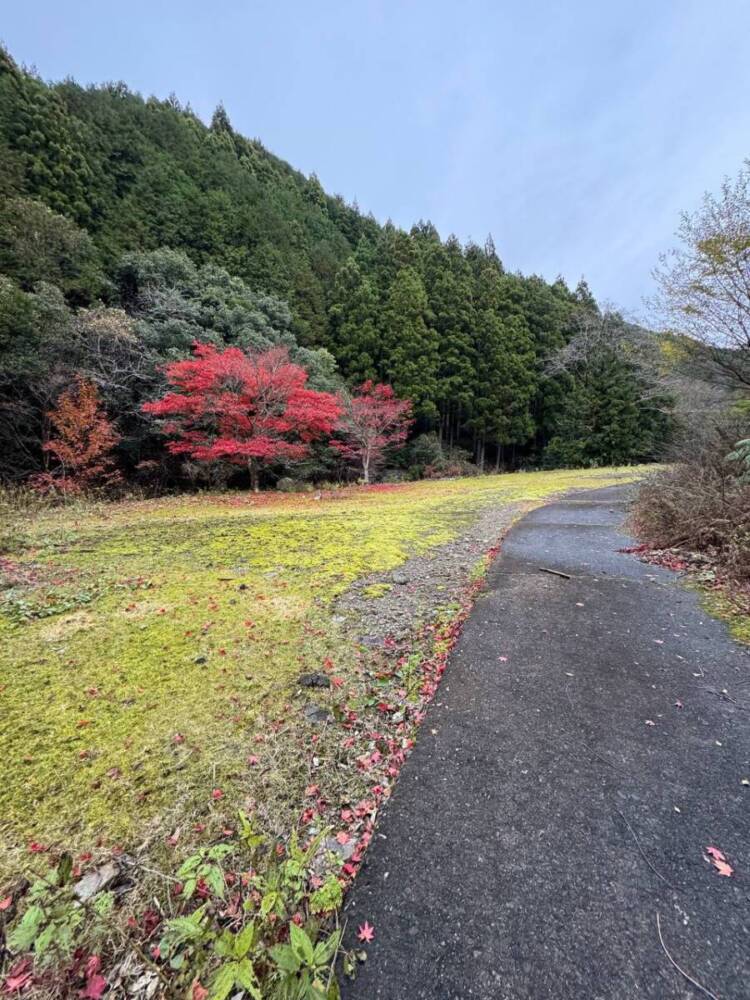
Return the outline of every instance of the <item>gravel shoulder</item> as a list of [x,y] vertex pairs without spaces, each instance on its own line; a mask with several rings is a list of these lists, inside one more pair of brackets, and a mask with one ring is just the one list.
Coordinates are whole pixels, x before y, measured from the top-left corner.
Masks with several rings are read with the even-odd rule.
[[348,631],[354,632],[362,645],[374,648],[382,646],[386,640],[407,641],[423,626],[435,620],[440,611],[457,603],[484,555],[500,542],[512,524],[535,504],[527,502],[492,506],[481,512],[475,522],[451,542],[432,549],[426,554],[412,557],[393,571],[371,574],[357,581],[335,604],[336,621]]

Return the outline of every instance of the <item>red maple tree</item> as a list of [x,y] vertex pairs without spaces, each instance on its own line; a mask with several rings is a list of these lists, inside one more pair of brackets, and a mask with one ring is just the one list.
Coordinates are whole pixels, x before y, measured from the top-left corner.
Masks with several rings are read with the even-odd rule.
[[332,431],[340,412],[340,403],[334,395],[306,388],[308,374],[301,366],[291,363],[286,348],[273,348],[263,352],[247,353],[234,346],[221,351],[212,345],[195,343],[193,358],[168,364],[165,371],[173,390],[158,400],[144,404],[143,411],[164,419],[163,431],[176,438],[167,445],[172,454],[185,454],[200,462],[224,461],[247,465],[253,489],[258,490],[260,466],[280,460],[299,460],[305,457],[313,440]]
[[372,472],[382,463],[386,448],[402,444],[406,439],[412,423],[410,401],[397,398],[392,388],[385,384],[376,384],[370,379],[356,389],[352,395],[342,399],[342,411],[335,430],[343,437],[330,443],[346,458],[361,465],[364,482],[369,484]]
[[58,492],[69,495],[83,493],[92,489],[111,486],[120,480],[120,474],[115,470],[111,451],[121,438],[103,408],[95,385],[78,374],[75,385],[61,394],[54,409],[47,416],[56,435],[48,439],[43,448],[57,462],[57,467],[32,477],[31,483],[35,489],[45,493]]

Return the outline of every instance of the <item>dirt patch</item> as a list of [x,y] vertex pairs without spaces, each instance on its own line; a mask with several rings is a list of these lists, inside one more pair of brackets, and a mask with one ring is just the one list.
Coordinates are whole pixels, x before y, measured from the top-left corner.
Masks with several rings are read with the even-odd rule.
[[361,644],[372,648],[382,646],[388,641],[400,642],[416,632],[420,626],[436,619],[440,610],[456,603],[485,553],[499,542],[512,523],[535,504],[527,502],[491,507],[483,511],[472,526],[451,542],[430,550],[427,554],[413,557],[394,570],[369,575],[357,581],[337,602],[335,608],[336,620],[355,634]]
[[66,616],[45,627],[42,633],[43,638],[48,641],[58,641],[66,638],[82,630],[91,628],[94,623],[94,617],[90,612],[80,611]]

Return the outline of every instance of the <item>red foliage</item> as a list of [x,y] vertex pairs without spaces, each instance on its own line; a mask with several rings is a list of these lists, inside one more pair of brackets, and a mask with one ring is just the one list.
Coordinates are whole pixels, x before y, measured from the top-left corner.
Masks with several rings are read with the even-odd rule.
[[58,468],[32,477],[31,483],[34,488],[45,493],[79,494],[94,488],[111,486],[121,478],[114,468],[110,452],[121,438],[103,409],[96,387],[80,375],[75,379],[75,386],[63,392],[58,399],[55,409],[47,414],[56,434],[42,446],[58,462]]
[[385,448],[403,443],[406,439],[411,423],[411,401],[398,399],[389,385],[375,384],[370,379],[359,387],[352,396],[344,400],[341,416],[335,428],[344,439],[330,442],[344,457],[361,465],[365,484],[369,483],[371,471],[382,462]]
[[256,488],[259,465],[283,459],[300,460],[308,454],[310,442],[332,430],[340,412],[340,405],[335,396],[306,388],[307,374],[303,368],[290,362],[286,349],[280,347],[248,355],[235,346],[219,352],[213,345],[195,343],[193,358],[169,364],[166,368],[167,377],[174,389],[161,399],[144,405],[143,411],[165,419],[164,431],[177,439],[167,445],[172,454],[185,454],[201,462],[223,460],[238,464],[247,464]]

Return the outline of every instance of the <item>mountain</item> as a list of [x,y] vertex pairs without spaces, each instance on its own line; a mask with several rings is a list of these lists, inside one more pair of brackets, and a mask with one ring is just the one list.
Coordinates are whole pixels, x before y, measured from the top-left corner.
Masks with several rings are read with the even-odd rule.
[[[123,448],[134,462],[149,450],[147,429],[138,416],[140,403],[156,385],[140,370],[118,387],[108,385],[104,362],[91,357],[97,324],[120,325],[107,350],[145,358],[154,365],[189,349],[190,336],[226,343],[282,342],[304,355],[323,381],[335,378],[325,350],[336,359],[339,375],[351,383],[370,378],[386,381],[414,401],[418,432],[435,432],[445,445],[467,448],[479,465],[560,460],[560,446],[547,450],[551,441],[610,412],[620,411],[622,433],[596,433],[603,447],[587,461],[618,462],[652,458],[663,430],[634,387],[622,391],[638,375],[620,362],[583,406],[572,374],[549,379],[543,375],[547,359],[570,339],[574,314],[598,308],[588,289],[506,272],[491,242],[462,246],[453,236],[443,241],[431,224],[420,222],[408,232],[378,223],[270,153],[259,141],[238,135],[221,105],[208,126],[176,98],[147,100],[121,83],[82,87],[71,79],[49,85],[0,49],[0,408],[29,425],[5,437],[15,475],[40,465],[45,410],[75,369],[88,372],[125,426]],[[600,393],[615,393],[622,406],[599,408]],[[576,396],[576,420],[565,416],[566,399]]]

